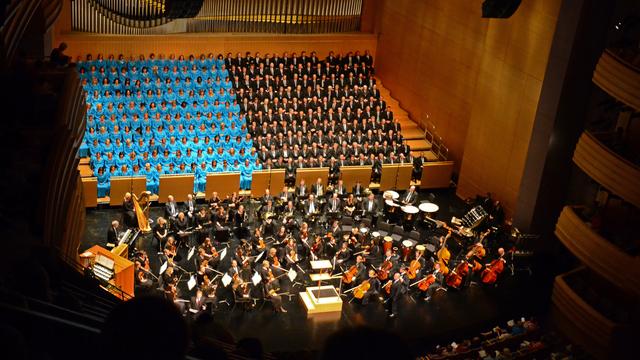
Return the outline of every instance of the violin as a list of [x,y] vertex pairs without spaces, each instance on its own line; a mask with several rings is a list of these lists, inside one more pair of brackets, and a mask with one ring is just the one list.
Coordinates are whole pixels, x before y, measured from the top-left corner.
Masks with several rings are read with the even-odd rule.
[[261,236],[258,240],[257,248],[261,250],[262,250],[266,249],[266,245],[263,238]]
[[280,263],[277,256],[273,256],[272,261],[273,266],[277,267],[281,267],[280,264]]
[[481,275],[481,279],[482,283],[490,285],[490,284],[494,284],[497,280],[499,274],[501,274],[504,270],[504,260],[501,258],[493,260],[490,264],[488,264],[485,269]]
[[378,272],[377,270],[377,275],[380,280],[384,280],[388,279],[390,270],[392,269],[393,265],[392,261],[386,260],[380,265]]
[[354,279],[358,272],[356,265],[353,265],[343,274],[342,279],[343,283],[350,284]]
[[364,297],[365,293],[369,290],[371,286],[369,280],[364,280],[361,284],[357,286],[353,292],[354,298],[361,299]]

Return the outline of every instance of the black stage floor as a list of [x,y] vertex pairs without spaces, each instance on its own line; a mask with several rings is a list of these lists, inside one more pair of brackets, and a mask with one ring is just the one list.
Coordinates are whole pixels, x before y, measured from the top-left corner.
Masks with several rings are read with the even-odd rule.
[[[247,337],[255,337],[261,340],[267,351],[317,350],[321,348],[326,337],[338,329],[349,326],[364,325],[393,331],[401,336],[417,354],[423,353],[442,341],[476,334],[508,319],[534,315],[545,310],[549,301],[549,286],[540,286],[541,278],[534,272],[516,272],[513,276],[506,270],[496,286],[473,286],[460,290],[450,290],[446,292],[438,292],[430,302],[426,302],[420,297],[406,298],[400,309],[400,315],[394,319],[388,317],[381,302],[373,302],[366,306],[350,301],[350,297],[343,297],[344,305],[340,319],[327,320],[320,318],[307,318],[304,307],[297,296],[284,297],[284,303],[287,313],[274,313],[270,304],[248,311],[238,308],[232,310],[222,303],[214,315],[218,322],[229,330],[237,340]],[[82,251],[96,244],[104,245],[108,228],[112,220],[120,218],[120,209],[95,209],[87,211],[85,238],[80,249]],[[461,217],[466,205],[450,190],[433,193],[437,196],[434,202],[440,206],[438,220],[450,220],[452,215]],[[157,245],[152,245],[151,234],[138,239],[137,247],[148,251],[152,271],[157,274],[160,266],[157,254]],[[180,284],[183,298],[188,299],[194,294],[187,289],[185,276]],[[195,265],[193,261],[184,260],[179,264],[188,271],[195,271]],[[151,207],[151,215],[153,219],[163,214],[163,207]],[[230,255],[218,266],[221,271],[228,270]],[[294,293],[304,290],[300,285],[290,289],[288,284],[281,287]],[[239,241],[234,238],[230,243],[232,251]],[[185,260],[187,249],[180,249],[182,255]],[[427,196],[422,192],[421,198]]]

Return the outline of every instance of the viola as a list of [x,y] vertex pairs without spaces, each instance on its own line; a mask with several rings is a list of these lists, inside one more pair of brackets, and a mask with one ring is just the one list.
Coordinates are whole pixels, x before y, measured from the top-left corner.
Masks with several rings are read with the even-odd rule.
[[280,267],[280,264],[277,256],[274,256],[272,261],[273,261],[273,266],[278,267]]
[[364,280],[354,291],[354,298],[361,299],[364,297],[365,293],[369,290],[371,285],[370,286],[369,280]]
[[358,272],[356,265],[353,265],[343,274],[342,279],[343,283],[350,284],[354,279]]

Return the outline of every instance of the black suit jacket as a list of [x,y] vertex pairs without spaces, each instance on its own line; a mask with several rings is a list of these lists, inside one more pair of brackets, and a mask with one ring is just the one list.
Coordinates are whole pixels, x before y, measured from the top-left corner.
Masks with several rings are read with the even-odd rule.
[[118,240],[117,235],[117,231],[112,227],[110,227],[107,234],[107,243],[116,244],[117,244]]
[[398,301],[402,295],[403,291],[403,289],[402,291],[403,285],[402,281],[398,280],[399,281],[392,280],[394,281],[392,284],[391,289],[391,293],[390,295],[393,301]]

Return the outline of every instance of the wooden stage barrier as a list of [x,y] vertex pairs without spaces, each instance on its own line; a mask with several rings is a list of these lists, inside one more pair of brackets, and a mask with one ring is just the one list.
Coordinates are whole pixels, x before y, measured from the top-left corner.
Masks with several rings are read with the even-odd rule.
[[341,178],[346,189],[350,190],[356,184],[359,180],[364,189],[365,188],[369,187],[371,176],[372,170],[372,166],[345,166],[340,169],[341,173]]
[[93,177],[88,178],[81,178],[84,203],[85,207],[97,207],[97,178]]
[[440,188],[445,188],[449,187],[450,182],[453,170],[454,162],[452,161],[443,161],[439,162],[428,162],[423,165],[420,189]]
[[166,203],[169,195],[173,196],[176,202],[182,202],[187,200],[188,194],[193,194],[194,184],[194,174],[186,174],[184,175],[164,175],[160,177],[159,186],[158,203]]
[[398,165],[398,171],[396,185],[396,189],[401,190],[405,190],[409,189],[411,181],[411,177],[413,169],[413,165],[411,164]]
[[380,186],[379,190],[383,191],[391,189],[401,190],[405,190],[409,188],[411,180],[411,175],[413,168],[413,164],[404,164],[402,165],[398,164],[383,164]]
[[234,192],[240,192],[240,173],[236,172],[234,173],[213,173],[207,174],[206,183],[205,194],[208,199],[214,191],[218,192],[218,196],[222,199],[229,195],[229,196]]
[[[271,194],[275,196],[275,195],[280,193],[285,185],[285,169],[277,169],[275,170],[271,170],[270,185],[270,190]],[[254,195],[255,198],[259,195]]]
[[321,178],[322,184],[326,187],[328,179],[329,168],[301,168],[296,170],[296,186],[298,186],[303,178],[305,181],[305,185],[310,188],[314,184],[316,183],[318,178]]
[[117,176],[111,177],[110,194],[110,206],[118,205],[122,205],[125,193],[129,192],[138,195],[144,191],[146,191],[146,176],[132,177],[124,177]]
[[265,193],[265,190],[270,187],[271,175],[270,170],[259,170],[253,172],[252,176],[251,189],[251,194],[253,197],[257,197]]

